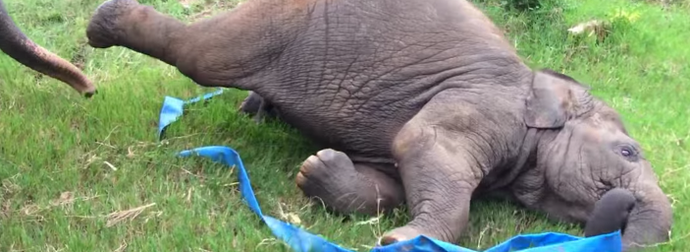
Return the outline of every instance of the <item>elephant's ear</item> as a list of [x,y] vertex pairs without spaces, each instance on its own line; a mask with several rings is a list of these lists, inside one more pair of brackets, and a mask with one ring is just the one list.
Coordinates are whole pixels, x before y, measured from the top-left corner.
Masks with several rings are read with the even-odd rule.
[[526,104],[524,119],[527,126],[535,128],[559,128],[564,126],[567,121],[579,116],[587,111],[591,108],[592,101],[588,91],[589,87],[581,84],[572,78],[548,69],[544,69],[535,72],[532,83],[532,87],[526,99],[525,106]]

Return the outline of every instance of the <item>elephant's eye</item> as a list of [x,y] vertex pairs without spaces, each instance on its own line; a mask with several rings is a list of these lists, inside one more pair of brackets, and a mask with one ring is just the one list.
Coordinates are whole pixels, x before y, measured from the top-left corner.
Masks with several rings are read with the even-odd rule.
[[629,146],[622,146],[619,151],[622,156],[627,158],[630,159],[632,158],[633,159],[635,158],[636,154],[635,150]]

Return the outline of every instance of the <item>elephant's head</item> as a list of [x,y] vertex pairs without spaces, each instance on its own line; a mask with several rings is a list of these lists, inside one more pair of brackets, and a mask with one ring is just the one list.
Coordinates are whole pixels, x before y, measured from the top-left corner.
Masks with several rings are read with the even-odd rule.
[[525,122],[528,127],[539,132],[540,137],[536,145],[534,168],[517,180],[516,196],[528,206],[542,210],[554,219],[582,223],[586,222],[596,203],[606,192],[614,188],[621,188],[632,192],[636,200],[625,227],[623,239],[625,247],[634,247],[639,244],[649,244],[667,241],[672,223],[672,208],[668,199],[661,189],[651,165],[646,159],[638,142],[629,135],[617,112],[602,101],[591,95],[587,87],[567,76],[548,70],[535,71],[531,92],[526,99]]
[[76,90],[90,98],[96,91],[96,89],[90,80],[74,65],[36,44],[22,33],[11,18],[5,8],[3,1],[0,1],[0,49],[14,59],[28,67],[66,83]]

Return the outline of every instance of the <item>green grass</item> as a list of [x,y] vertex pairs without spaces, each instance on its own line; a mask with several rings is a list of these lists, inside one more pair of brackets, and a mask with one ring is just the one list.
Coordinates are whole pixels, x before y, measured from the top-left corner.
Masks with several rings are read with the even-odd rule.
[[[40,76],[15,62],[4,54],[0,55],[0,221],[0,251],[287,251],[286,246],[273,238],[270,232],[241,201],[234,171],[200,158],[172,158],[179,150],[208,145],[227,145],[239,150],[246,165],[259,201],[266,214],[277,217],[298,215],[300,226],[346,247],[367,252],[382,232],[406,222],[405,212],[370,220],[362,216],[342,217],[329,214],[303,197],[293,181],[300,163],[317,149],[290,127],[274,121],[258,125],[249,118],[235,112],[246,92],[231,90],[207,104],[192,105],[181,120],[169,127],[164,145],[156,141],[157,118],[164,95],[187,98],[213,90],[201,88],[164,63],[122,48],[95,50],[85,44],[85,28],[92,12],[101,1],[87,0],[9,0],[6,6],[17,23],[36,42],[66,58],[81,62],[86,72],[98,84],[100,93],[91,100],[85,100],[61,82]],[[642,144],[659,177],[662,188],[673,200],[675,215],[671,242],[649,249],[653,251],[685,251],[689,247],[690,224],[688,183],[690,179],[689,159],[690,135],[689,102],[690,8],[687,3],[675,1],[666,9],[651,1],[627,0],[566,0],[556,6],[525,13],[505,11],[498,0],[487,0],[479,5],[505,30],[529,65],[562,71],[593,87],[593,92],[620,111],[630,131]],[[461,245],[473,249],[489,248],[516,234],[556,231],[579,235],[582,231],[575,226],[548,222],[543,216],[502,202],[477,201],[471,208],[471,227],[460,241]],[[617,22],[608,40],[600,44],[568,38],[566,30],[577,23],[594,18],[607,18],[619,8],[639,14],[639,19],[631,24]],[[188,20],[219,12],[237,4],[209,0],[193,2],[188,10],[177,1],[149,0],[144,2],[163,12]],[[111,214],[148,205],[133,218],[119,221]]]

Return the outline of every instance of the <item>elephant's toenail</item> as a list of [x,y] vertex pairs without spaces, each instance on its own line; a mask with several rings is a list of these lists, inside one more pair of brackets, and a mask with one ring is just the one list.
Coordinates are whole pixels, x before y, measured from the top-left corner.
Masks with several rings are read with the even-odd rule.
[[380,237],[378,242],[377,243],[382,246],[386,246],[391,244],[399,242],[398,241],[398,239],[391,235],[387,236]]
[[298,185],[303,185],[306,181],[306,179],[302,173],[301,172],[296,175],[295,180]]

